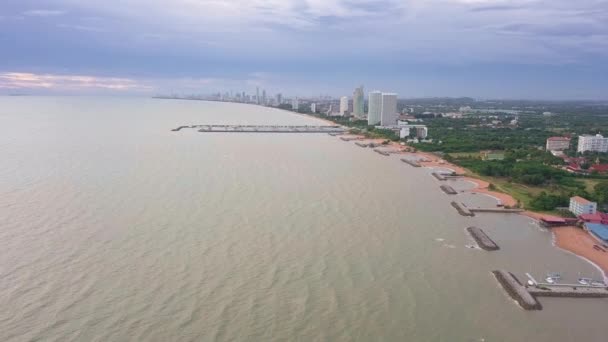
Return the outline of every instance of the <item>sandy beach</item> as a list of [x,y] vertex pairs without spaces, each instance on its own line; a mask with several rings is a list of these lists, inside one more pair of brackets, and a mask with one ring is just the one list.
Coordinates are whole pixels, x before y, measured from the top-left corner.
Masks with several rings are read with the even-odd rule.
[[[555,245],[560,248],[575,254],[589,261],[594,264],[602,270],[604,274],[608,274],[608,252],[597,251],[592,247],[599,243],[591,236],[581,228],[569,226],[551,229],[554,236]],[[487,181],[469,177],[463,178],[477,185],[468,192],[485,194],[500,200],[504,205],[513,207],[517,205],[517,201],[510,195],[504,193],[488,190],[489,184]],[[417,155],[430,161],[420,163],[426,167],[440,167],[452,169],[455,173],[464,174],[468,171],[458,166],[442,160],[435,156],[429,153],[417,152]],[[538,220],[543,217],[549,217],[551,216],[530,211],[526,211],[521,214],[533,219]]]

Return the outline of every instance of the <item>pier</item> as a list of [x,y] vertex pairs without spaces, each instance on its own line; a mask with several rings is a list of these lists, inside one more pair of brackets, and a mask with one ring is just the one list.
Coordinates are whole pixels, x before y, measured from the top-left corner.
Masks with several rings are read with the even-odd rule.
[[401,161],[414,167],[421,167],[421,166],[418,162],[409,160],[408,159],[402,158]]
[[469,227],[465,230],[467,230],[476,242],[479,247],[487,251],[492,251],[499,250],[499,246],[490,238],[487,235],[482,229],[475,227]]
[[470,211],[478,213],[502,213],[515,214],[520,213],[525,211],[524,209],[520,209],[514,208],[515,209],[497,208],[471,208]]
[[185,128],[191,128],[198,129],[198,132],[207,133],[342,133],[346,130],[340,126],[308,126],[270,125],[192,125],[190,126],[181,126],[171,130],[174,131],[179,131]]
[[449,195],[456,195],[457,193],[458,192],[451,187],[452,186],[445,185],[441,185],[440,188],[442,191]]
[[520,306],[526,310],[542,310],[542,305],[538,302],[537,297],[556,297],[579,298],[608,298],[608,288],[605,286],[581,285],[580,284],[538,283],[531,275],[527,274],[530,280],[533,285],[526,286],[522,285],[515,275],[509,272],[502,270],[492,272],[498,281],[509,295],[518,302]]

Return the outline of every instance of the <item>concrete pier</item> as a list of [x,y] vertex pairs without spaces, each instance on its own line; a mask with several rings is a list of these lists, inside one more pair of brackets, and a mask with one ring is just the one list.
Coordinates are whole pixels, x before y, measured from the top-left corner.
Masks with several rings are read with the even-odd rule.
[[408,159],[402,158],[401,161],[414,167],[421,167],[421,166],[418,162],[409,160]]
[[361,142],[357,142],[354,144],[360,147],[365,148],[369,147],[369,144],[368,144]]
[[515,209],[495,208],[471,208],[470,211],[478,213],[520,213],[525,211],[526,210],[520,209]]
[[482,229],[475,227],[469,227],[466,229],[474,239],[479,246],[481,248],[487,251],[492,251],[499,250],[499,246],[490,238],[486,234]]
[[537,301],[535,297],[530,294],[524,286],[522,286],[518,279],[514,275],[509,272],[502,270],[496,270],[492,272],[497,280],[508,294],[512,298],[517,301],[520,306],[526,310],[542,310],[541,304]]
[[458,192],[451,187],[452,186],[445,185],[441,185],[440,187],[442,191],[449,195],[456,195],[457,193]]
[[276,125],[193,125],[191,126],[181,126],[172,130],[173,131],[179,131],[185,128],[194,128],[203,133],[342,133],[346,130],[340,126],[312,126],[308,125],[302,126]]
[[452,201],[451,204],[459,213],[459,214],[463,216],[467,216],[472,217],[476,215],[470,210],[463,205],[457,202]]

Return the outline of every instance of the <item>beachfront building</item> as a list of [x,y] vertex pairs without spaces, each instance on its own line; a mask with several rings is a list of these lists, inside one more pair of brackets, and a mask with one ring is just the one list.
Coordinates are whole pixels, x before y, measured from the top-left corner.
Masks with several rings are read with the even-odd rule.
[[310,109],[312,113],[316,113],[316,103],[311,103],[310,108]]
[[577,217],[581,215],[592,214],[596,214],[597,210],[597,202],[592,202],[586,199],[579,196],[575,196],[571,198],[570,197],[569,211],[576,215]]
[[428,128],[425,126],[419,126],[421,127],[416,127],[416,133],[417,137],[422,139],[426,139],[428,135]]
[[339,109],[340,115],[348,115],[348,113],[349,101],[347,96],[344,96],[340,98],[340,105]]
[[592,135],[583,135],[579,136],[578,146],[577,148],[577,152],[593,151],[598,152],[608,152],[608,138],[604,138],[602,135],[598,134],[594,136]]
[[299,109],[299,100],[297,97],[292,100],[292,109],[296,111],[300,110]]
[[382,102],[380,118],[380,122],[381,126],[394,126],[397,122],[397,94],[393,93],[382,93]]
[[549,151],[562,151],[568,149],[570,146],[570,138],[566,137],[549,137],[546,141],[546,150]]
[[368,125],[375,125],[379,124],[381,120],[382,98],[382,93],[379,91],[373,91],[369,93],[368,104]]
[[353,115],[358,119],[363,119],[365,118],[364,107],[364,95],[363,86],[359,86],[361,87],[356,88],[353,94]]

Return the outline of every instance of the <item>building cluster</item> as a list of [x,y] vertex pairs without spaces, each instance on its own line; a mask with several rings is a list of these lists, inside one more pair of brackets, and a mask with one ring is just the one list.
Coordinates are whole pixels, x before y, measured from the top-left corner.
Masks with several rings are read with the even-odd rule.
[[585,229],[591,236],[604,245],[608,242],[608,214],[601,212],[597,210],[597,203],[588,200],[579,196],[575,196],[570,199],[569,209],[582,223]]

